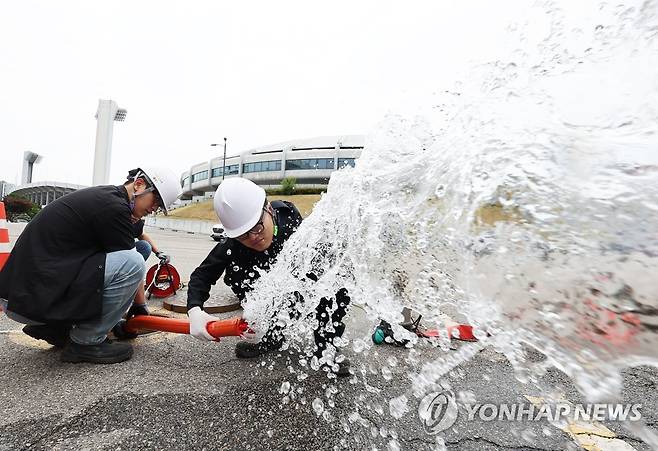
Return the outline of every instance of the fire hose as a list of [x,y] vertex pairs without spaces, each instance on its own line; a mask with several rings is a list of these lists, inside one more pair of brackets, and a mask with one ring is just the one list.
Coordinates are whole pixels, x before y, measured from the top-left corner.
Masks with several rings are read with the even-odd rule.
[[[141,330],[152,330],[182,334],[190,334],[190,324],[188,320],[184,319],[179,319],[148,315],[139,315],[120,323],[120,327],[113,329],[118,338],[128,338],[135,335]],[[234,336],[241,336],[249,330],[248,323],[240,317],[234,317],[208,323],[206,327],[209,334],[215,338]]]

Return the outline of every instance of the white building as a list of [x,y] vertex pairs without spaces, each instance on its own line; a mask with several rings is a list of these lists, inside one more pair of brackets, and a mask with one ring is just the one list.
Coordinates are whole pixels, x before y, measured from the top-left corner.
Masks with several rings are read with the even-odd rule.
[[296,186],[302,188],[319,188],[326,187],[332,172],[346,166],[354,166],[355,160],[359,158],[366,138],[362,135],[344,135],[342,136],[328,136],[294,140],[264,146],[249,150],[237,155],[227,157],[223,166],[223,155],[193,166],[181,175],[182,196],[183,200],[215,191],[221,182],[223,171],[225,178],[238,176],[249,179],[266,188],[278,187],[283,179],[289,177],[296,177]]

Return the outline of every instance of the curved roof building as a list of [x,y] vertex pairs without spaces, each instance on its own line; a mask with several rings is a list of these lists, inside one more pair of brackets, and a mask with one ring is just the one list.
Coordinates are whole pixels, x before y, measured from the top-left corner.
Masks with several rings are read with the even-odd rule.
[[255,148],[234,156],[227,156],[223,165],[223,155],[195,165],[182,174],[181,181],[183,192],[181,199],[188,199],[217,189],[223,177],[242,177],[247,178],[266,188],[278,187],[285,177],[296,177],[298,187],[323,187],[327,185],[332,172],[348,165],[353,167],[356,159],[360,157],[365,139],[364,135],[342,135],[293,140]]
[[53,181],[43,181],[41,182],[34,182],[21,185],[15,188],[11,193],[15,195],[21,196],[42,207],[46,206],[51,202],[70,193],[80,189],[87,188],[87,186]]

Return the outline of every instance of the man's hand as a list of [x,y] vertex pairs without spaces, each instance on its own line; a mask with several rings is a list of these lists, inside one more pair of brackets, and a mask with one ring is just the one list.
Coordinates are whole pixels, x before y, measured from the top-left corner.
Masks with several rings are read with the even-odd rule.
[[135,316],[144,315],[149,315],[149,312],[146,304],[132,304],[126,315],[126,319],[128,320]]
[[219,341],[209,334],[206,327],[209,322],[217,321],[217,318],[210,315],[197,306],[188,311],[188,316],[190,320],[190,334],[200,340],[215,341]]
[[155,253],[156,257],[163,261],[165,263],[169,263],[170,261],[170,256],[161,251],[159,251]]

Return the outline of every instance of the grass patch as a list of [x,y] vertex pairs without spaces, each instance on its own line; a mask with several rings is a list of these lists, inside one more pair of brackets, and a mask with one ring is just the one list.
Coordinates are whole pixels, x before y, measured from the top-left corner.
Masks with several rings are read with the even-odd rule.
[[[217,221],[217,217],[214,211],[213,204],[213,200],[210,200],[202,202],[194,203],[190,205],[176,209],[169,214],[171,217],[183,219],[199,219],[204,220]],[[276,195],[267,196],[269,201],[276,200],[284,200],[292,202],[299,210],[304,219],[312,212],[314,205],[320,200],[321,194],[303,194],[301,195],[292,195],[290,196]]]

